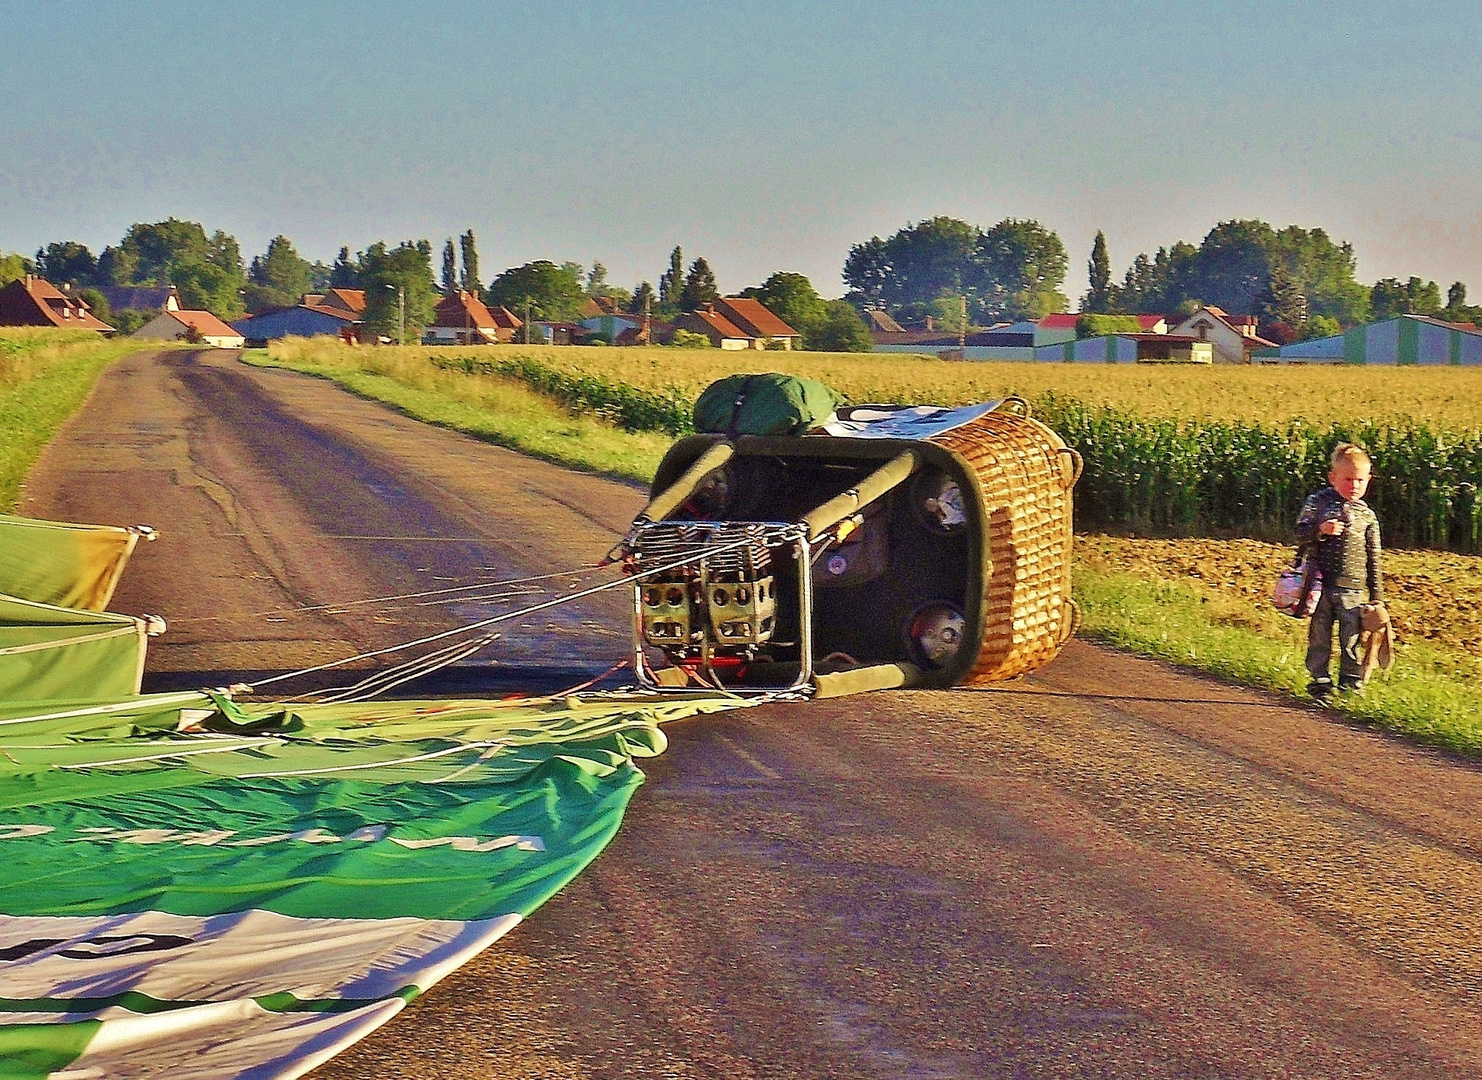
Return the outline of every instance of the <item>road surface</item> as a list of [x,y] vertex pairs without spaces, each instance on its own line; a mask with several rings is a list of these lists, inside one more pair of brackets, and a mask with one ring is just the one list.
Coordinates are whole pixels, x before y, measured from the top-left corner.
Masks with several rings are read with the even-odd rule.
[[[1337,722],[1331,716],[1076,641],[1046,670],[991,690],[888,693],[805,705],[767,706],[671,726],[669,753],[651,763],[618,839],[589,870],[512,934],[367,1040],[314,1072],[316,1078],[485,1078],[1454,1077],[1482,1075],[1482,773],[1475,765]],[[23,510],[38,516],[157,527],[163,538],[139,550],[113,607],[169,616],[173,629],[153,645],[147,687],[216,685],[374,648],[492,612],[505,603],[285,614],[286,609],[575,569],[597,560],[643,502],[636,488],[563,471],[405,418],[310,378],[241,366],[230,352],[168,353],[130,357],[112,368],[31,474]],[[609,595],[510,627],[489,654],[432,685],[437,694],[549,689],[597,673],[624,653],[626,598]],[[519,585],[562,591],[576,578]]]

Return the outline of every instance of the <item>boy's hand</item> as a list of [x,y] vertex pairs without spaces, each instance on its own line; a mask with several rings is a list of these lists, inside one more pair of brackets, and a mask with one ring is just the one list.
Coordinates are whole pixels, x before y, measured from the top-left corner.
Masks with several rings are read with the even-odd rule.
[[1340,520],[1333,519],[1322,522],[1318,530],[1319,534],[1336,536],[1342,534],[1345,529],[1345,524]]

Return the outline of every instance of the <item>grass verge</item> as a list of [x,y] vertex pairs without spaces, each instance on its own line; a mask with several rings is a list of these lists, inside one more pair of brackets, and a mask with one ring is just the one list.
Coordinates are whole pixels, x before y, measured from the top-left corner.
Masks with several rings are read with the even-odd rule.
[[[1305,624],[1274,612],[1264,594],[1287,552],[1269,544],[1269,569],[1244,541],[1239,559],[1218,557],[1197,576],[1192,563],[1210,554],[1184,549],[1207,541],[1135,541],[1102,536],[1078,539],[1074,589],[1083,613],[1083,634],[1098,641],[1239,683],[1306,699]],[[298,350],[249,352],[248,362],[327,377],[363,397],[383,402],[417,419],[445,426],[559,464],[646,483],[671,440],[668,436],[625,432],[598,420],[577,415],[513,376],[452,373],[429,364],[426,349]],[[1341,694],[1331,704],[1338,713],[1446,749],[1482,756],[1482,710],[1474,690],[1482,662],[1467,650],[1432,641],[1403,642],[1392,671],[1373,680],[1362,695]],[[1430,580],[1422,566],[1405,575],[1406,586],[1439,588],[1449,594],[1456,566],[1436,568]],[[1223,595],[1218,582],[1234,573],[1251,581],[1238,596]]]
[[19,500],[26,474],[61,424],[79,408],[102,371],[114,360],[145,347],[135,340],[101,338],[93,331],[40,328],[6,328],[0,331],[0,510],[13,511]]

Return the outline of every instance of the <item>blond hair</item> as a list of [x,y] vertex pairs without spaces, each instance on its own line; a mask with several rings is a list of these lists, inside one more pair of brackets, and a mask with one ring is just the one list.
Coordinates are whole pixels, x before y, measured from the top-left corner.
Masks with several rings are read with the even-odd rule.
[[1364,448],[1356,444],[1348,442],[1342,442],[1335,447],[1330,458],[1330,469],[1336,470],[1340,464],[1347,462],[1356,466],[1360,462],[1372,466],[1372,462],[1369,454]]

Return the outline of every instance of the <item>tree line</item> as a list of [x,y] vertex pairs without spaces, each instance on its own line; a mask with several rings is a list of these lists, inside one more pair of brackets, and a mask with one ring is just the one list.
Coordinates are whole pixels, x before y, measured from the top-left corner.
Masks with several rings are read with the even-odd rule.
[[[365,289],[368,326],[387,337],[400,333],[404,313],[409,341],[431,322],[437,298],[463,289],[535,321],[578,321],[585,302],[601,298],[617,309],[669,321],[713,301],[721,294],[714,270],[703,255],[688,262],[677,245],[654,285],[644,279],[631,289],[609,282],[605,265],[539,260],[506,269],[483,285],[473,229],[445,240],[439,278],[433,275],[433,246],[428,240],[378,241],[355,253],[342,246],[332,265],[308,261],[280,234],[246,264],[236,238],[194,222],[171,219],[132,225],[121,241],[96,255],[76,240],[50,243],[30,257],[0,254],[0,284],[28,272],[80,289],[100,316],[127,333],[154,313],[112,312],[96,289],[107,285],[177,287],[183,307],[209,310],[226,320],[295,304],[301,295],[334,286]],[[1281,343],[1340,332],[1349,326],[1406,312],[1461,322],[1482,322],[1482,307],[1468,305],[1466,286],[1458,280],[1443,294],[1434,280],[1386,278],[1367,286],[1358,282],[1353,245],[1334,241],[1324,230],[1248,219],[1219,222],[1198,245],[1182,241],[1135,256],[1120,280],[1114,278],[1105,234],[1097,232],[1087,265],[1089,287],[1078,306],[1086,316],[1187,313],[1204,304],[1258,317],[1262,334]],[[923,325],[928,317],[944,329],[1030,319],[1071,308],[1063,289],[1070,260],[1060,236],[1035,220],[1007,218],[988,228],[940,215],[851,246],[842,271],[849,291],[842,300],[825,300],[804,275],[782,270],[740,293],[757,298],[801,333],[808,349],[866,350],[870,339],[860,312],[880,308],[907,325]]]
[[[331,265],[304,259],[287,236],[275,236],[264,252],[245,264],[237,240],[220,230],[210,234],[198,223],[171,218],[157,223],[135,223],[117,245],[108,245],[98,256],[78,241],[59,241],[37,249],[34,259],[0,253],[0,285],[29,272],[78,290],[100,317],[127,333],[154,316],[154,312],[112,311],[98,288],[110,286],[177,287],[184,308],[207,310],[226,320],[291,306],[305,294],[336,287],[364,290],[366,327],[383,336],[415,341],[432,321],[438,298],[466,290],[492,306],[503,306],[525,321],[576,322],[589,301],[603,299],[615,309],[668,322],[713,302],[722,295],[713,269],[703,255],[686,264],[681,246],[674,247],[656,288],[646,279],[631,289],[609,282],[605,265],[539,260],[506,269],[485,285],[481,281],[476,237],[472,229],[446,241],[441,252],[441,275],[433,277],[433,245],[426,239],[403,241],[394,247],[380,240],[353,254],[343,245]],[[805,348],[866,351],[872,346],[865,324],[851,304],[823,299],[804,275],[780,271],[742,294],[756,297],[803,335]]]
[[[1350,326],[1403,313],[1427,315],[1458,322],[1482,322],[1482,308],[1467,305],[1465,284],[1455,281],[1443,298],[1435,281],[1385,278],[1367,287],[1356,280],[1356,256],[1351,243],[1333,241],[1324,230],[1293,225],[1279,230],[1263,220],[1221,221],[1196,245],[1183,241],[1135,257],[1120,281],[1114,280],[1105,234],[1097,231],[1087,265],[1089,286],[1078,307],[1085,315],[1186,314],[1207,303],[1233,314],[1257,316],[1262,334],[1281,343],[1338,333]],[[887,239],[876,236],[851,247],[842,272],[855,306],[881,308],[909,326],[932,316],[938,325],[955,330],[964,310],[974,325],[1036,318],[1070,309],[1062,288],[1069,263],[1060,237],[1034,220],[1006,219],[986,229],[947,216],[908,224]]]

